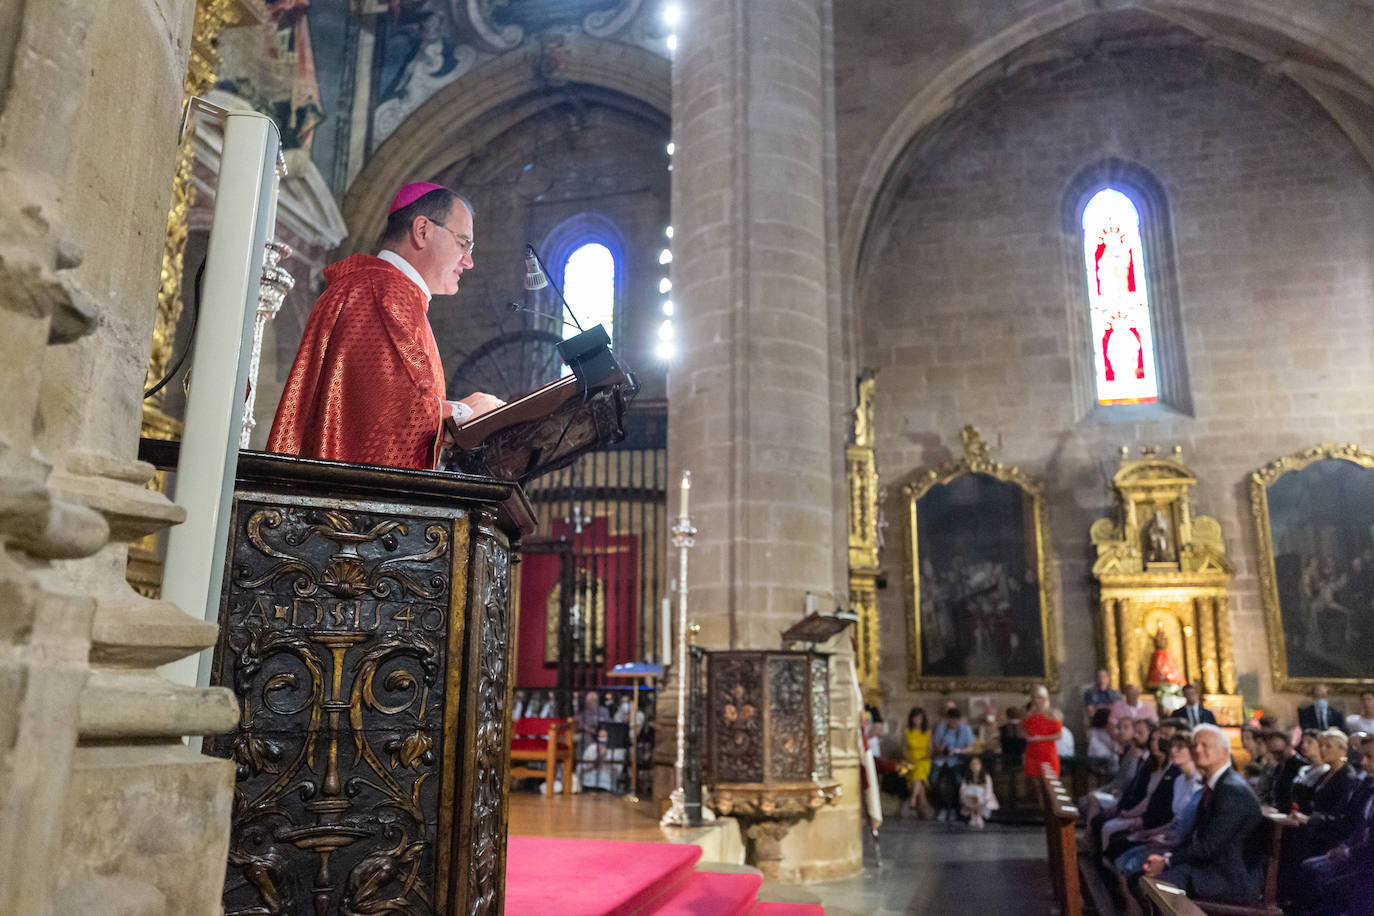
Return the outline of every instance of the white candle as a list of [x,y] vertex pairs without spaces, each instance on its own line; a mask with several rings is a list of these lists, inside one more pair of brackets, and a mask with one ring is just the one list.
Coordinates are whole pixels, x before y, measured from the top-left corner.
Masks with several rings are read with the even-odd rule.
[[669,664],[672,653],[671,599],[665,595],[661,602],[661,625],[660,629],[662,646],[660,659],[663,664]]
[[688,470],[684,470],[681,482],[680,505],[680,517],[685,518],[689,516],[689,501],[691,485],[691,472]]

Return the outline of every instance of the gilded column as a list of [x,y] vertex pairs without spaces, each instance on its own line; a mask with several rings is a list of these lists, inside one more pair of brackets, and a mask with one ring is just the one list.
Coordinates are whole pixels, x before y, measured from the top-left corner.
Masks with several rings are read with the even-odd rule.
[[1131,618],[1134,608],[1130,599],[1118,599],[1116,603],[1117,609],[1117,633],[1119,649],[1119,663],[1120,667],[1118,684],[1123,687],[1127,683],[1133,683],[1138,677],[1138,663],[1133,657],[1129,637],[1132,623]]
[[1201,658],[1201,672],[1205,693],[1216,693],[1218,689],[1218,671],[1216,637],[1211,598],[1195,598],[1193,602],[1195,620],[1197,624]]
[[1201,679],[1203,669],[1199,652],[1200,633],[1198,627],[1198,616],[1196,609],[1186,604],[1181,604],[1179,608],[1180,612],[1184,612],[1185,607],[1193,611],[1193,621],[1190,625],[1186,618],[1182,620],[1183,628],[1184,645],[1187,661],[1187,679],[1191,682],[1196,682]]
[[1236,694],[1236,680],[1233,648],[1227,596],[1221,595],[1212,600],[1215,617],[1215,627],[1217,635],[1221,693]]
[[1105,667],[1109,673],[1112,686],[1119,689],[1121,685],[1121,672],[1118,651],[1116,617],[1118,601],[1112,598],[1103,598],[1101,602],[1102,626],[1102,635],[1105,654]]
[[859,618],[856,625],[856,635],[857,649],[855,662],[860,682],[866,691],[878,690],[878,671],[880,663],[876,593],[873,576],[855,574],[850,577],[850,603]]

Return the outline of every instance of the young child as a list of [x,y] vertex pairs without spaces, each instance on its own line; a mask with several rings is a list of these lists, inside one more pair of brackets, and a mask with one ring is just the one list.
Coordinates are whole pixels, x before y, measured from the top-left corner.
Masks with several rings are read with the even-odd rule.
[[959,795],[961,812],[969,817],[969,826],[975,829],[982,829],[988,816],[999,807],[993,788],[991,775],[984,770],[981,758],[973,755],[970,759],[960,787]]

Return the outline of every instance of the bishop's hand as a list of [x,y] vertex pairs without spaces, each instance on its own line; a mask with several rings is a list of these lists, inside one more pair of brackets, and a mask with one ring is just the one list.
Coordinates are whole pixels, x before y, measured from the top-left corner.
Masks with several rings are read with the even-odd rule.
[[471,419],[496,409],[505,405],[504,401],[490,394],[479,392],[475,392],[462,399],[457,403],[464,405],[472,412],[466,419]]

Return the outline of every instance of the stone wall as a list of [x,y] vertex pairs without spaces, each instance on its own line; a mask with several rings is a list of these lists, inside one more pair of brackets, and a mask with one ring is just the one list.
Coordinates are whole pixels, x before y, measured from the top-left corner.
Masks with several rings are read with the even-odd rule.
[[[916,471],[959,454],[958,430],[966,422],[979,426],[999,458],[1045,481],[1061,613],[1058,631],[1061,696],[1071,725],[1080,723],[1081,690],[1097,664],[1088,526],[1110,508],[1107,487],[1121,445],[1178,444],[1197,475],[1196,511],[1217,517],[1237,570],[1231,601],[1240,687],[1247,700],[1290,718],[1297,698],[1272,692],[1256,570],[1256,540],[1247,487],[1248,474],[1275,458],[1325,440],[1374,443],[1374,184],[1369,167],[1321,109],[1296,86],[1227,51],[1149,42],[1027,68],[989,86],[941,124],[918,137],[894,173],[865,248],[854,306],[862,330],[860,363],[878,369],[878,461],[886,493],[888,590],[882,594],[883,678],[889,716],[898,717],[917,699],[933,709],[938,699],[907,691],[901,488]],[[1083,412],[1075,406],[1076,362],[1087,358],[1086,342],[1073,331],[1084,302],[1080,238],[1064,231],[1064,197],[1076,173],[1109,156],[1137,163],[1162,183],[1172,215],[1183,335],[1191,381],[1192,417],[1162,409]]]
[[63,1],[22,5],[0,15],[0,99],[0,305],[7,398],[0,416],[0,590],[5,596],[0,629],[0,912],[40,914],[94,911],[117,914],[218,913],[232,786],[232,764],[198,755],[181,738],[232,729],[237,713],[228,691],[176,687],[157,676],[156,667],[213,644],[216,628],[170,604],[143,599],[124,583],[127,542],[181,520],[181,510],[143,485],[153,468],[134,460],[141,417],[141,391],[149,350],[194,5],[138,0],[93,4]]

